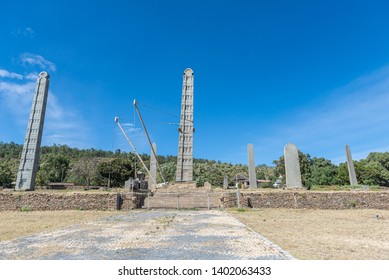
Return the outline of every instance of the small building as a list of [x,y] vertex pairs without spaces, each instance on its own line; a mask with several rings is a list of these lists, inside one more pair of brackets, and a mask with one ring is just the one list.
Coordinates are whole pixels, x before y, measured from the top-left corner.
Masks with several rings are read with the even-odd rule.
[[[236,185],[237,188],[239,184],[241,184],[243,188],[247,188],[250,186],[249,177],[244,176],[244,175],[239,174],[234,177]],[[261,188],[261,186],[265,186],[272,181],[269,180],[263,179],[257,179],[257,185],[258,183]]]
[[240,183],[243,188],[248,188],[249,186],[249,178],[240,174],[239,174],[234,177],[236,187],[238,187]]

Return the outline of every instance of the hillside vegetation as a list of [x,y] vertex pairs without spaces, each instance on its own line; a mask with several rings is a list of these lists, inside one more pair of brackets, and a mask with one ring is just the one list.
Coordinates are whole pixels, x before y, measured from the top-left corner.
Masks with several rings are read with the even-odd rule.
[[[39,187],[52,182],[69,182],[86,186],[93,185],[114,187],[123,186],[125,180],[139,172],[145,172],[135,154],[130,152],[123,152],[117,149],[115,152],[92,149],[84,149],[72,148],[65,145],[54,145],[41,147],[40,164],[36,182]],[[344,162],[339,165],[333,164],[329,159],[312,157],[299,151],[300,165],[303,183],[306,187],[332,185],[349,185],[347,166]],[[230,186],[235,184],[234,177],[239,174],[248,176],[248,165],[225,163],[219,161],[204,159],[194,159],[194,178],[197,182],[198,186],[202,186],[206,181],[217,187],[223,186],[224,175],[228,177]],[[382,153],[370,153],[367,158],[359,161],[354,161],[358,182],[364,185],[373,185],[389,187],[389,152]],[[0,186],[9,186],[15,181],[22,150],[22,145],[13,143],[6,143],[0,142]],[[268,166],[263,164],[256,166],[257,179],[265,179],[271,181],[261,186],[270,187],[279,176],[285,174],[284,160],[283,156],[273,162],[275,166]],[[171,182],[175,180],[177,156],[157,156],[166,181]],[[141,156],[148,167],[150,159],[149,155],[143,154]]]

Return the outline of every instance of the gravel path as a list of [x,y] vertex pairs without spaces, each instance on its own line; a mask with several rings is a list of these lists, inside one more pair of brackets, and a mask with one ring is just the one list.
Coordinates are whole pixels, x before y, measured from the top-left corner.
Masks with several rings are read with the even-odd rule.
[[75,225],[58,230],[37,234],[8,241],[0,242],[0,260],[25,259],[68,260],[75,259],[97,260],[134,259],[142,260],[165,259],[197,260],[218,259],[266,259],[270,260],[281,259],[292,259],[293,257],[225,212],[215,211],[135,211],[90,222]]

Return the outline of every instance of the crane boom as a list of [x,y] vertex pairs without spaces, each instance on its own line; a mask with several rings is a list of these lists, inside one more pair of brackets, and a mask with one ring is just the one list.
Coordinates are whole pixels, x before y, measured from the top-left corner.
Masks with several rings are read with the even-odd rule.
[[154,157],[162,179],[164,183],[166,183],[163,175],[162,170],[157,159],[156,153],[154,148],[152,144],[148,133],[146,128],[142,117],[139,109],[137,105],[137,102],[134,98],[133,104],[136,110],[142,125],[144,131],[146,135]]
[[122,127],[119,121],[119,118],[117,117],[115,117],[115,121],[118,125],[120,129],[124,135],[127,141],[130,145],[133,150],[142,164],[143,166],[146,170],[150,178],[151,178],[155,185],[157,184],[156,179],[155,177],[154,179],[149,170],[140,156],[137,151],[133,144]]

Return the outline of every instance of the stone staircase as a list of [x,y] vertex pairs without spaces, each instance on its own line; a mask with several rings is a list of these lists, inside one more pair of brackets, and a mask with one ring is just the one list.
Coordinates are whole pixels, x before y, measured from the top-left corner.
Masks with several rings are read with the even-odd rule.
[[220,203],[219,194],[212,191],[211,187],[203,187],[197,188],[195,182],[189,182],[191,183],[184,182],[186,183],[175,183],[171,185],[164,187],[156,189],[150,197],[145,199],[143,208],[149,208],[153,209],[157,208],[166,209],[214,209],[220,207]]

